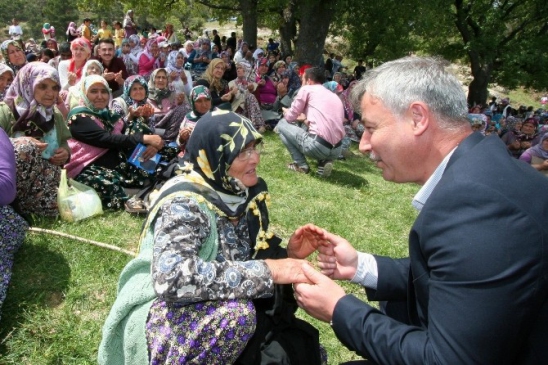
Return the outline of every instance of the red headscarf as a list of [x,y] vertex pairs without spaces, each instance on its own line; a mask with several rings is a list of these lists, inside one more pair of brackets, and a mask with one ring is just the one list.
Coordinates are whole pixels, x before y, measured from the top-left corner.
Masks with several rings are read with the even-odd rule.
[[[87,38],[83,37],[80,37],[75,39],[71,42],[71,49],[72,51],[74,47],[79,46],[83,47],[87,49],[89,53],[90,56],[91,54],[92,47],[90,42]],[[76,70],[74,69],[76,68],[75,63],[74,57],[72,57],[69,64],[68,71],[76,74],[78,80],[79,79],[80,79],[82,75],[83,65],[80,69]]]

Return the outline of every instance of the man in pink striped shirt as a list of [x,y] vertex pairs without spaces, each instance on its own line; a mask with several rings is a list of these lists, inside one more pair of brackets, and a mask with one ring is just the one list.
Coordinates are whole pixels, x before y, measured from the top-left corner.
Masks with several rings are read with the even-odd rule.
[[[342,102],[336,95],[323,86],[325,75],[323,68],[313,67],[305,70],[303,76],[302,85],[292,103],[290,109],[283,108],[284,118],[280,120],[276,128],[282,141],[293,158],[293,163],[287,165],[289,169],[302,173],[308,173],[310,169],[305,156],[318,160],[318,167],[317,174],[322,177],[326,177],[330,175],[333,168],[333,162],[341,153],[341,142],[345,133],[343,125],[344,109]],[[303,126],[296,125],[301,122]]]

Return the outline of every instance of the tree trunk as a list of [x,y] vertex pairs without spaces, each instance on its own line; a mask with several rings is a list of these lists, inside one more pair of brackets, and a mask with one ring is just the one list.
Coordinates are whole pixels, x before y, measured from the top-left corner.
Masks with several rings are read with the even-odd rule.
[[300,65],[307,64],[318,66],[323,64],[323,52],[328,31],[335,12],[335,2],[328,0],[306,0],[299,3],[300,13],[299,33],[296,43],[295,59]]
[[257,47],[257,28],[258,24],[257,19],[257,12],[258,0],[240,0],[241,13],[243,21],[242,30],[243,28],[243,40],[247,42],[250,46]]
[[293,55],[293,46],[292,42],[294,42],[297,33],[295,13],[296,9],[296,0],[290,0],[287,5],[287,6],[283,11],[282,17],[283,21],[279,28],[280,36],[280,49],[283,56]]
[[490,79],[493,65],[488,62],[481,62],[481,56],[477,52],[469,51],[469,57],[473,79],[469,86],[467,101],[470,106],[473,106],[477,104],[485,105],[488,98],[488,86]]

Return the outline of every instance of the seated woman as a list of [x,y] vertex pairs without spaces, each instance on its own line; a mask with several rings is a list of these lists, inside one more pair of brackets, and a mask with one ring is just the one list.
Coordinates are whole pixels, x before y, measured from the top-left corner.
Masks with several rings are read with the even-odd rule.
[[148,81],[153,70],[164,66],[160,58],[160,51],[157,39],[153,39],[149,39],[147,42],[144,50],[139,57],[138,67],[138,71],[139,75],[143,76]]
[[16,75],[20,69],[27,64],[27,59],[24,51],[19,42],[15,40],[5,40],[0,46],[0,50],[2,54],[5,64],[9,67]]
[[70,150],[67,142],[71,135],[61,113],[55,106],[59,98],[60,85],[58,73],[53,67],[41,62],[28,63],[22,68],[15,78],[5,95],[4,102],[0,104],[0,126],[10,137],[15,150],[17,169],[17,197],[16,204],[19,212],[24,215],[34,214],[46,216],[58,216],[57,197],[57,190],[59,185],[61,168],[70,158]]
[[[522,122],[519,130],[517,126],[510,130],[502,136],[502,140],[507,146],[510,152],[515,158],[519,158],[524,151],[538,143],[539,137],[536,131],[537,123],[534,118],[529,118]],[[508,122],[511,123],[510,119]]]
[[265,133],[265,124],[259,103],[254,93],[259,85],[247,77],[250,67],[248,63],[243,61],[236,65],[237,78],[229,82],[228,87],[234,95],[231,103],[233,111],[246,117],[252,120],[256,129],[261,133]]
[[14,149],[6,133],[0,128],[0,190],[2,193],[0,195],[0,318],[1,316],[1,308],[6,296],[12,272],[12,268],[14,257],[17,251],[23,243],[28,224],[23,218],[16,213],[11,205],[16,196],[16,166]]
[[261,58],[258,63],[257,70],[256,80],[255,81],[258,85],[257,89],[255,93],[256,96],[262,109],[271,110],[272,106],[276,99],[277,95],[277,83],[274,83],[267,74],[268,72],[268,58]]
[[548,133],[544,133],[540,139],[540,142],[534,146],[529,148],[523,152],[519,159],[526,162],[539,171],[548,177]]
[[148,121],[149,126],[155,131],[162,130],[161,134],[163,139],[168,142],[174,142],[177,138],[181,122],[185,116],[191,109],[184,92],[177,93],[171,90],[169,86],[170,81],[170,77],[166,69],[160,68],[153,71],[148,82],[148,97],[147,102],[152,108],[153,112]]
[[123,39],[122,42],[120,52],[120,58],[122,58],[128,74],[128,76],[130,76],[138,74],[138,62],[134,62],[132,56],[130,43],[128,39]]
[[233,60],[230,59],[229,51],[222,51],[220,54],[220,58],[225,62],[226,66],[226,68],[223,77],[227,82],[229,82],[237,78],[238,77],[237,73],[236,66]]
[[0,103],[2,100],[3,102],[4,94],[7,88],[12,82],[14,78],[14,71],[9,67],[5,64],[0,63]]
[[74,86],[82,77],[83,68],[86,62],[90,58],[92,51],[92,47],[89,41],[83,37],[79,37],[72,41],[70,46],[72,54],[72,58],[68,60],[59,61],[58,70],[62,89],[67,91],[70,86]]
[[211,95],[207,87],[200,85],[193,88],[190,94],[190,102],[192,110],[188,113],[186,115],[181,125],[177,142],[182,153],[181,156],[184,155],[186,144],[198,120],[205,114],[211,110],[212,106],[211,99],[212,101]]
[[69,112],[68,123],[72,138],[68,141],[74,155],[71,160],[65,167],[69,177],[94,188],[99,195],[105,208],[112,209],[121,209],[129,198],[123,188],[128,187],[142,188],[146,179],[150,176],[144,170],[138,169],[127,162],[129,155],[140,142],[147,147],[142,157],[146,161],[157,153],[163,146],[163,141],[159,136],[140,133],[124,134],[124,123],[119,116],[108,109],[109,102],[111,98],[111,92],[107,82],[102,76],[91,75],[84,78],[80,84],[80,98],[83,102],[83,106],[74,108]]
[[174,90],[178,94],[184,93],[187,96],[189,96],[193,85],[192,81],[192,77],[190,71],[184,69],[185,57],[182,50],[177,51],[171,51],[168,56],[167,64],[166,68],[169,74],[171,82],[169,87]]
[[[310,325],[294,317],[296,306],[289,285],[277,285],[306,281],[301,268],[306,257],[324,241],[322,230],[310,224],[295,230],[285,249],[280,246],[281,239],[276,237],[269,226],[268,205],[270,198],[266,184],[257,174],[262,137],[253,127],[250,121],[232,112],[219,110],[205,114],[197,124],[188,143],[181,174],[169,180],[162,189],[143,227],[139,257],[128,264],[121,275],[118,296],[104,326],[102,342],[99,349],[99,364],[120,363],[120,358],[126,354],[125,362],[135,364],[150,363],[233,364],[239,359],[261,358],[261,344],[268,334],[274,334],[276,324],[299,331],[293,325],[297,323],[313,330]],[[293,336],[285,337],[307,361],[291,361],[295,364],[319,364],[326,361],[325,354],[321,360],[317,333],[309,336],[301,332]],[[311,346],[304,346],[302,336],[312,341]],[[125,351],[130,343],[135,351]],[[271,359],[271,363],[282,363],[280,359]],[[124,328],[135,328],[124,332]]]
[[[75,107],[79,106],[81,103],[81,95],[80,91],[81,87],[81,80],[75,85],[70,87],[67,94],[65,101],[66,106],[69,111]],[[92,59],[87,61],[83,68],[82,73],[82,78],[91,75],[96,75],[103,76],[103,66],[98,60]]]
[[[241,86],[245,83],[243,75],[240,82],[236,80],[231,89],[227,82],[223,77],[226,65],[222,59],[213,59],[202,76],[202,79],[198,80],[196,84],[204,85],[208,87],[212,96],[212,106],[227,109],[231,109],[235,108],[246,117],[252,120],[253,125],[261,133],[265,132],[264,121],[255,98],[245,93],[246,86]],[[244,105],[238,102],[243,99]],[[240,92],[244,89],[244,93]],[[238,98],[234,104],[232,103]],[[243,72],[240,69],[240,74]]]

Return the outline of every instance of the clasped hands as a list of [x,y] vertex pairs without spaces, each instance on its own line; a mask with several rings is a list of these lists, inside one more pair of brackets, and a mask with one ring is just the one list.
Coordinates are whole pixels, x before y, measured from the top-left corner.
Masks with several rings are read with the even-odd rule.
[[[336,303],[345,295],[345,291],[334,280],[349,280],[353,278],[356,272],[358,263],[358,253],[347,240],[324,230],[312,224],[308,224],[297,229],[290,239],[287,247],[288,259],[282,260],[265,260],[273,274],[274,282],[283,284],[288,283],[294,283],[295,298],[300,307],[314,317],[327,322],[331,320]],[[318,250],[317,265],[320,271],[316,271],[305,258],[314,252]]]

